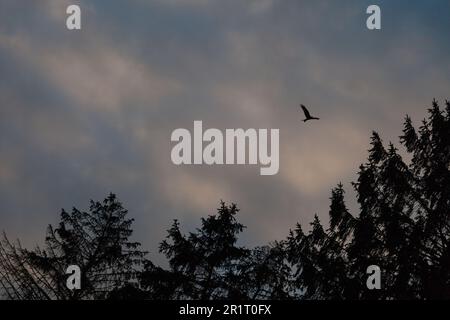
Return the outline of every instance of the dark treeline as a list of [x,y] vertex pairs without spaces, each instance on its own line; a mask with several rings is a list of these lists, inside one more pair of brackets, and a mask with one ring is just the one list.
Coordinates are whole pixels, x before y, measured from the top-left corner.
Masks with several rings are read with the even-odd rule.
[[[354,184],[360,211],[351,215],[345,204],[342,184],[332,189],[328,228],[324,227],[316,216],[306,233],[299,223],[287,235],[286,239],[260,247],[249,248],[236,245],[238,236],[246,228],[237,221],[238,209],[235,205],[220,204],[216,214],[203,218],[198,229],[187,234],[182,233],[178,222],[174,221],[159,249],[167,258],[170,267],[162,268],[149,261],[139,243],[130,242],[132,219],[127,218],[127,212],[113,194],[101,202],[92,202],[87,213],[74,208],[71,212],[62,211],[60,225],[48,227],[44,248],[29,250],[22,247],[19,242],[12,242],[4,235],[0,248],[0,291],[5,299],[450,299],[450,102],[442,110],[434,100],[428,116],[416,131],[410,118],[406,117],[400,142],[411,156],[411,161],[405,163],[392,143],[385,147],[377,133],[373,133],[367,162],[360,166],[357,180]],[[82,289],[72,291],[66,288],[66,267],[77,264],[82,270]],[[369,265],[379,265],[382,273],[382,290],[368,290],[366,286],[366,270]]]

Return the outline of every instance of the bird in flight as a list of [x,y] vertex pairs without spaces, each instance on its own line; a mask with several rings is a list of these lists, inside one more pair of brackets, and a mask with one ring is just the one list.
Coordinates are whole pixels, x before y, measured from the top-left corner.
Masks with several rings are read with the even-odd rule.
[[318,120],[321,118],[311,116],[311,115],[307,108],[302,104],[301,103],[301,107],[305,115],[305,119],[303,121],[305,122],[309,120]]

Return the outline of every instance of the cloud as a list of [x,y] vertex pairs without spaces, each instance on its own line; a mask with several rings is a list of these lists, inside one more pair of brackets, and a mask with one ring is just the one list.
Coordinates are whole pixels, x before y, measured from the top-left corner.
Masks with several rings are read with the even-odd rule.
[[364,160],[365,150],[368,140],[367,133],[363,130],[349,126],[345,122],[335,123],[331,129],[326,124],[322,124],[313,129],[309,128],[298,129],[298,137],[285,137],[284,153],[280,156],[285,160],[281,163],[283,170],[281,171],[282,179],[294,189],[307,196],[313,196],[328,190],[339,182],[353,176],[359,165]]
[[95,45],[91,43],[88,47],[78,49],[71,47],[45,48],[38,46],[25,36],[4,36],[0,36],[0,44],[5,50],[9,50],[23,61],[31,65],[40,73],[40,77],[45,78],[53,83],[56,90],[63,92],[76,101],[79,106],[91,108],[108,109],[114,111],[125,107],[125,102],[131,100],[143,102],[153,106],[163,97],[177,92],[182,87],[176,80],[160,75],[153,71],[150,66],[135,60],[131,57],[127,56],[116,51],[109,45]]
[[[256,0],[252,1],[218,1],[196,0],[132,1],[124,8],[122,1],[82,2],[84,30],[73,33],[65,30],[65,1],[48,1],[30,4],[9,0],[0,14],[0,103],[0,212],[8,212],[0,217],[0,225],[34,242],[49,222],[56,221],[59,208],[77,206],[84,208],[89,198],[99,199],[111,191],[116,192],[136,220],[136,237],[154,252],[172,218],[179,218],[188,226],[197,225],[199,216],[213,213],[220,199],[236,202],[242,208],[241,219],[249,227],[243,238],[246,243],[257,244],[281,238],[297,220],[307,223],[315,212],[323,217],[327,214],[330,189],[340,180],[348,185],[366,155],[371,129],[377,129],[386,140],[398,141],[401,119],[406,112],[419,119],[433,97],[446,98],[450,84],[449,48],[440,41],[449,28],[423,18],[410,22],[399,16],[393,22],[386,16],[386,32],[368,33],[364,28],[364,11],[356,0],[341,5],[331,1],[312,2]],[[178,127],[191,128],[194,120],[204,120],[204,126],[222,128],[280,128],[280,173],[272,177],[261,177],[256,166],[176,167],[170,161],[170,133]],[[322,120],[315,123],[303,123],[298,104],[305,103]]]
[[205,6],[211,4],[211,0],[156,0],[162,3],[161,4],[172,6]]
[[210,179],[197,173],[187,173],[186,171],[179,168],[174,168],[174,174],[168,175],[166,179],[162,182],[163,192],[165,192],[169,200],[175,203],[180,207],[183,207],[189,211],[196,212],[199,217],[203,216],[207,213],[212,212],[220,199],[227,200],[231,199],[226,181]]

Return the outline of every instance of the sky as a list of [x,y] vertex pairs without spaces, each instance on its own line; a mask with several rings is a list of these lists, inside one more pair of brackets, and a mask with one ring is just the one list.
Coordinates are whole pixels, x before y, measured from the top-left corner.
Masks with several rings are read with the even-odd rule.
[[[214,213],[221,200],[236,203],[241,210],[238,218],[247,228],[240,238],[240,244],[254,246],[285,238],[298,221],[307,227],[316,213],[326,225],[331,188],[342,182],[347,192],[347,202],[353,214],[358,214],[351,183],[356,180],[359,165],[365,161],[372,131],[376,130],[386,142],[391,141],[402,151],[398,139],[405,114],[409,114],[418,125],[434,97],[442,103],[450,97],[449,1],[398,1],[180,0],[92,0],[88,1],[60,0],[0,0],[0,229],[30,248],[43,243],[47,224],[57,224],[61,208],[87,209],[90,199],[101,200],[111,192],[115,193],[135,220],[133,240],[140,241],[153,260],[162,261],[157,249],[173,219],[178,219],[186,233],[199,226],[200,218]],[[219,165],[175,166],[171,161],[171,132],[179,127],[192,130],[194,120],[202,120],[204,128],[276,128],[280,130],[280,170],[276,176],[260,176],[259,166]],[[370,31],[366,28],[366,7],[375,3],[381,7],[382,30]],[[81,6],[82,30],[66,30],[66,9],[71,3]],[[307,105],[322,120],[305,124],[299,103]]]

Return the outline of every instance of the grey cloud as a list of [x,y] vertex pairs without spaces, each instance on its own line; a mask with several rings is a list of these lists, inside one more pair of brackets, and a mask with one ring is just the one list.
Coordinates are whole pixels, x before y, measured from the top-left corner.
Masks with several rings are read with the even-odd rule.
[[[111,191],[117,193],[136,220],[136,238],[157,257],[157,242],[162,239],[172,219],[177,218],[188,228],[196,227],[200,217],[213,213],[220,199],[236,202],[242,209],[241,220],[249,227],[241,241],[254,245],[281,238],[299,220],[306,224],[315,212],[326,218],[330,188],[342,180],[349,189],[359,163],[365,159],[371,129],[380,130],[386,140],[398,141],[401,119],[405,113],[421,118],[432,97],[444,99],[449,87],[449,48],[439,41],[446,28],[435,26],[431,34],[429,28],[420,29],[411,36],[408,27],[412,21],[395,22],[387,15],[386,26],[404,26],[395,32],[369,33],[361,27],[364,16],[360,2],[350,1],[339,5],[334,2],[230,1],[136,1],[125,10],[118,2],[79,2],[87,11],[82,32],[74,35],[61,28],[61,2],[50,1],[36,14],[14,1],[5,1],[10,16],[27,16],[34,24],[33,29],[7,17],[0,29],[0,102],[0,227],[32,244],[42,241],[46,223],[55,222],[60,208],[74,205],[85,209],[89,198],[99,199]],[[261,177],[256,166],[176,167],[170,161],[170,133],[178,127],[192,128],[193,120],[204,120],[204,126],[222,128],[281,128],[280,173],[272,177]],[[302,123],[298,105],[302,101],[323,119],[313,125]],[[385,5],[398,12],[398,5]]]

